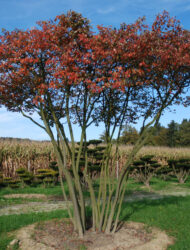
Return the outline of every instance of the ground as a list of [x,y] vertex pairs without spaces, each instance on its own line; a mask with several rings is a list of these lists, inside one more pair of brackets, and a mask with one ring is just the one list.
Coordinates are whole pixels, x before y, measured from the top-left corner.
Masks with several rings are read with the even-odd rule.
[[[15,245],[19,246],[19,249],[24,250],[48,250],[77,249],[82,250],[86,249],[95,250],[120,250],[124,249],[145,250],[159,250],[167,249],[167,246],[174,243],[175,239],[168,237],[166,233],[157,229],[148,227],[142,223],[132,222],[124,223],[123,227],[114,235],[99,234],[88,230],[83,239],[79,239],[71,224],[68,219],[54,220],[36,223],[20,229],[10,234],[14,235],[14,240],[9,248],[9,249],[13,250]],[[3,196],[6,198],[19,199],[28,199],[27,204],[14,204],[7,206],[0,207],[0,215],[22,214],[25,213],[49,211],[66,208],[66,204],[63,200],[62,196],[35,194],[9,194]],[[134,190],[125,197],[125,202],[132,202],[147,199],[151,200],[156,199],[161,199],[170,196],[183,196],[190,195],[190,190],[188,188],[174,184],[169,190],[169,188],[160,190],[145,191],[143,187],[141,190]],[[40,199],[37,201],[29,202],[31,198],[34,199]]]
[[[31,202],[24,204],[18,204],[7,206],[0,207],[0,216],[3,215],[18,214],[36,212],[46,212],[54,210],[62,209],[66,209],[66,204],[65,200],[63,203],[63,196],[57,196],[53,195],[51,196],[47,196],[43,194],[7,194],[9,195],[4,195],[5,198],[22,198],[27,199],[36,198],[42,200],[39,202]],[[127,195],[124,199],[125,202],[131,202],[139,200],[148,199],[154,200],[155,199],[161,199],[165,197],[172,196],[183,196],[190,195],[190,189],[185,188],[176,186],[175,188],[175,185],[172,189],[153,191],[154,192],[138,191],[134,191],[129,195]]]
[[15,233],[15,237],[17,241],[13,243],[19,243],[19,249],[24,250],[28,249],[33,250],[61,250],[65,249],[70,250],[84,249],[95,250],[123,250],[127,249],[142,250],[154,249],[161,250],[166,249],[168,245],[173,244],[173,239],[168,237],[165,233],[157,229],[153,228],[147,228],[143,223],[130,222],[124,223],[119,231],[114,234],[106,234],[93,232],[90,230],[86,232],[84,238],[79,239],[77,234],[78,233],[74,232],[72,223],[70,223],[69,219],[55,219],[50,221],[42,222],[30,225],[19,230]]

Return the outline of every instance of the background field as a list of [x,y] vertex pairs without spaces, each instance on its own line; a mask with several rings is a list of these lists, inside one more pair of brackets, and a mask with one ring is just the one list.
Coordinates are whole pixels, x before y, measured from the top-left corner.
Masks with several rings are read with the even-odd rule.
[[[48,168],[50,162],[55,160],[55,156],[54,153],[53,148],[50,142],[42,142],[22,140],[19,141],[15,140],[0,140],[0,170],[5,177],[16,177],[16,169],[22,167],[26,168],[30,172],[35,174],[37,169],[42,168]],[[160,147],[151,146],[147,146],[143,147],[137,155],[137,159],[138,158],[145,155],[154,155],[154,159],[163,165],[167,164],[167,159],[172,159],[190,157],[190,148],[174,148],[159,146]],[[121,145],[119,148],[119,154],[118,163],[119,168],[120,170],[127,159],[129,154],[132,149],[132,146]],[[113,153],[114,151],[114,146],[113,147]]]

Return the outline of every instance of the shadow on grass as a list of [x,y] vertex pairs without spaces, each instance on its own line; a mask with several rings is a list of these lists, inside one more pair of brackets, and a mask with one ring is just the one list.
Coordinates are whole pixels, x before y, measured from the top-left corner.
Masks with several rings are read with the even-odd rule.
[[[179,205],[181,201],[184,201],[184,197],[168,197],[164,198],[155,200],[144,199],[139,201],[129,202],[127,202],[123,203],[121,211],[120,219],[121,221],[125,221],[130,219],[132,215],[148,207],[152,207],[152,208],[160,206],[168,207],[166,206],[171,205]],[[190,200],[190,197],[189,198]]]

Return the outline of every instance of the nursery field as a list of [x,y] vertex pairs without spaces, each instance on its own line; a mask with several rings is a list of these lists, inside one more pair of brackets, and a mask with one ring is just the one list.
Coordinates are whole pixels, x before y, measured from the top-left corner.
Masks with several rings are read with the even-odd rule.
[[[60,219],[67,218],[68,214],[67,210],[68,206],[72,206],[70,199],[68,188],[64,175],[62,177],[64,189],[69,201],[64,201],[59,179],[58,168],[52,146],[49,142],[28,142],[24,141],[16,142],[9,142],[5,141],[0,143],[0,250],[7,249],[8,244],[15,238],[15,231],[25,226],[35,223],[37,228],[43,228],[43,221],[50,221],[50,229],[53,223],[63,225]],[[173,244],[168,247],[168,249],[190,249],[190,216],[189,212],[190,202],[190,148],[145,147],[143,147],[139,152],[133,162],[129,167],[130,170],[125,191],[124,200],[121,208],[120,221],[131,221],[144,223],[147,233],[154,227],[165,231],[168,236],[172,237]],[[96,199],[98,199],[99,194],[101,163],[103,160],[105,146],[99,142],[99,146],[95,145],[91,144],[88,148],[89,158],[89,166],[88,170],[91,177]],[[109,179],[114,188],[113,193],[115,197],[115,189],[118,181],[117,177],[125,163],[133,147],[120,145],[117,158],[114,158],[115,146],[113,146],[112,153],[110,160],[110,170],[113,175],[110,175]],[[90,202],[90,194],[82,174],[80,178],[88,216],[92,216],[92,205]],[[87,249],[86,245],[81,243],[77,247],[72,249]],[[12,249],[19,249],[19,242],[16,242]],[[84,161],[80,159],[81,167],[83,167]],[[68,169],[71,162],[68,161]],[[40,236],[36,236],[40,240]]]
[[[174,244],[167,249],[190,249],[190,216],[189,212],[190,202],[190,178],[183,184],[179,184],[176,178],[170,178],[166,181],[159,178],[153,177],[150,183],[150,187],[148,188],[132,179],[129,179],[121,214],[120,219],[123,221],[133,221],[145,223],[148,231],[153,226],[165,231],[170,236],[174,237]],[[36,222],[55,219],[55,218],[60,219],[68,216],[66,209],[57,209],[56,204],[64,203],[61,192],[61,187],[58,185],[44,188],[41,186],[20,188],[16,189],[6,188],[0,190],[0,249],[2,250],[6,249],[9,242],[14,238],[14,234],[10,234],[10,232]],[[38,203],[45,206],[54,204],[55,206],[51,211],[44,210],[34,211],[30,210],[30,207],[38,207]],[[90,194],[84,190],[87,202]],[[93,185],[99,185],[98,180],[96,180]],[[80,249],[86,249],[82,244]],[[14,249],[18,249],[18,246],[14,245]],[[64,184],[67,192],[67,186],[65,182]],[[29,211],[23,209],[27,206]],[[89,214],[92,212],[89,206]],[[6,211],[6,215],[2,212]]]
[[4,140],[0,141],[0,161],[1,169],[0,171],[2,171],[6,177],[14,177],[16,173],[16,169],[22,167],[26,168],[30,171],[35,172],[37,168],[47,168],[49,164],[50,160],[54,159],[53,149],[51,143],[47,142],[36,142],[32,141],[28,142],[24,141],[25,140],[19,142],[15,141]]
[[[37,169],[43,169],[48,168],[50,162],[55,160],[55,157],[52,145],[50,142],[42,142],[32,141],[28,142],[23,140],[19,141],[21,142],[5,140],[0,140],[0,172],[3,172],[4,176],[9,177],[13,177],[17,176],[16,171],[19,168],[26,168],[29,172],[36,173]],[[137,158],[141,157],[145,155],[154,155],[154,159],[160,163],[165,164],[168,159],[183,158],[190,157],[190,148],[179,148],[159,147],[147,146],[143,147],[137,155]],[[118,160],[119,162],[119,168],[121,169],[127,158],[132,149],[132,146],[121,145],[119,148],[119,156]],[[114,145],[113,150],[114,152]]]

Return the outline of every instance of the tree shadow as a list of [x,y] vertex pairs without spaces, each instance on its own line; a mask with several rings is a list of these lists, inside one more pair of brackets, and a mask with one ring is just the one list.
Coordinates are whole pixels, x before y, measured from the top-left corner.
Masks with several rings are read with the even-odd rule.
[[[146,199],[141,200],[132,202],[125,202],[122,206],[120,218],[120,224],[124,223],[125,221],[130,220],[131,216],[137,212],[144,209],[144,208],[149,206],[156,207],[161,205],[163,206],[167,206],[171,204],[178,204],[185,199],[183,198],[185,197],[178,197],[174,196],[174,197],[169,196],[161,199],[152,200]],[[125,211],[127,212],[124,212]]]

